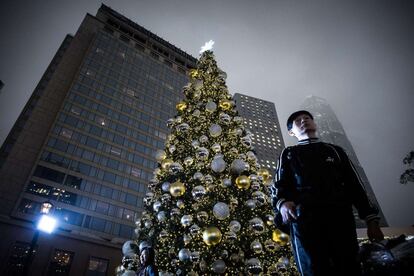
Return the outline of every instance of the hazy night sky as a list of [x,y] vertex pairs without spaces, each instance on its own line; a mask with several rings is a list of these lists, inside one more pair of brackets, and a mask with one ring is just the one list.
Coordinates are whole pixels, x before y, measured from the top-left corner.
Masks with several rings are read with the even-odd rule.
[[[305,97],[312,94],[327,99],[341,121],[367,175],[390,226],[405,226],[414,224],[414,183],[399,185],[399,177],[405,168],[401,160],[410,150],[414,150],[414,64],[414,8],[409,2],[387,1],[246,1],[148,0],[142,1],[126,1],[102,1],[107,5],[197,58],[200,46],[210,39],[215,40],[215,54],[220,67],[228,73],[227,83],[232,94],[237,92],[264,99],[275,103],[280,122],[284,126],[288,115],[299,107]],[[0,28],[1,32],[0,53],[0,78],[5,84],[0,95],[0,141],[3,141],[56,51],[67,33],[74,34],[87,12],[95,16],[101,1],[1,1],[0,5]],[[285,144],[290,145],[295,142],[284,130]]]

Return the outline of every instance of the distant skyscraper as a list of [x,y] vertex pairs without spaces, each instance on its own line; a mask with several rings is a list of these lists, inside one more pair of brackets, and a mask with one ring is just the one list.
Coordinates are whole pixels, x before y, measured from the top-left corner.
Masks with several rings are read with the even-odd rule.
[[245,127],[253,134],[252,139],[252,143],[255,149],[260,164],[274,173],[277,166],[277,160],[284,147],[284,143],[274,103],[257,98],[237,93],[235,93],[234,98],[239,115],[244,118]]
[[0,231],[2,238],[0,249],[0,274],[5,275],[16,273],[22,266],[33,232],[31,222],[35,220],[42,202],[49,201],[54,204],[54,215],[60,220],[60,227],[57,233],[40,239],[31,268],[33,275],[47,274],[54,275],[58,271],[66,271],[72,275],[109,275],[120,262],[120,244],[133,236],[135,218],[142,212],[142,200],[156,164],[154,156],[155,151],[164,147],[164,141],[168,132],[165,121],[176,114],[175,104],[182,98],[181,88],[188,82],[187,71],[195,67],[196,59],[103,4],[95,16],[87,15],[74,36],[68,35],[63,42],[40,81],[0,150]]
[[[373,191],[364,170],[359,162],[356,154],[340,122],[336,116],[335,113],[325,99],[314,96],[308,96],[300,108],[310,111],[313,115],[318,128],[319,137],[325,142],[335,144],[340,146],[345,150],[356,169],[364,185],[371,202],[377,205],[380,210],[381,226],[387,226],[387,223]],[[357,228],[366,227],[366,224],[358,218],[356,213]]]

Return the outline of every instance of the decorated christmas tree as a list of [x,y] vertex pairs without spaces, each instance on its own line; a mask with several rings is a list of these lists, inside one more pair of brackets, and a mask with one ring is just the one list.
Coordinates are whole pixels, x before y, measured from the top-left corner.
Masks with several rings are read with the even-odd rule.
[[[157,152],[156,158],[159,164],[149,185],[149,190],[144,199],[145,210],[137,223],[135,242],[138,250],[150,246],[156,250],[156,264],[161,275],[293,275],[297,274],[289,244],[289,237],[275,227],[273,221],[274,217],[268,194],[268,188],[272,180],[270,173],[259,165],[252,146],[251,135],[243,126],[243,120],[237,113],[234,102],[226,86],[226,74],[218,68],[212,50],[206,50],[201,53],[196,69],[190,70],[190,83],[182,89],[186,98],[177,104],[177,115],[167,122],[172,133],[167,137],[165,150]],[[122,265],[118,269],[118,274],[131,275],[138,265],[138,257],[128,242],[124,246],[124,256]]]

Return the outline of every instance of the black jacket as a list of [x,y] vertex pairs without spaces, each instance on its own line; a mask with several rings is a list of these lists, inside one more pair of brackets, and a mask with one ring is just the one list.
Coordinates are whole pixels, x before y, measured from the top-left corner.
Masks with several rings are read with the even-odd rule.
[[349,208],[353,205],[358,211],[359,217],[366,220],[379,219],[377,215],[378,211],[376,207],[372,205],[368,198],[361,181],[352,163],[342,148],[338,146],[321,142],[317,139],[307,139],[301,141],[295,146],[285,148],[282,152],[280,156],[274,184],[271,188],[272,196],[272,204],[277,214],[281,205],[284,201],[293,201],[296,205],[321,207],[340,207]]

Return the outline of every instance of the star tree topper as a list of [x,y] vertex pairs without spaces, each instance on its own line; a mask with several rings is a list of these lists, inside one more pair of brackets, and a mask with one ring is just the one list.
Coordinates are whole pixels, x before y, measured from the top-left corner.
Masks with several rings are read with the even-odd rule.
[[202,46],[200,51],[199,53],[201,54],[206,51],[209,50],[211,50],[212,49],[215,42],[212,40],[209,41],[204,44],[204,46]]

